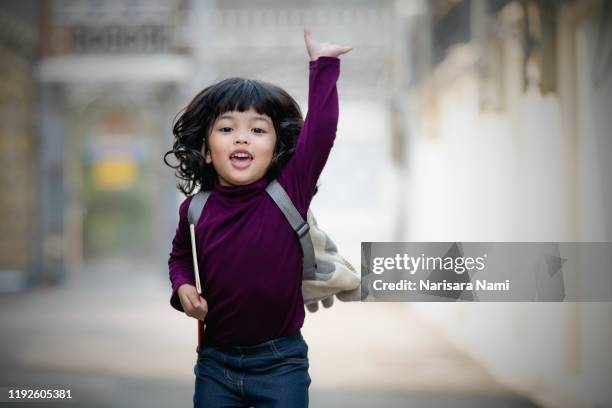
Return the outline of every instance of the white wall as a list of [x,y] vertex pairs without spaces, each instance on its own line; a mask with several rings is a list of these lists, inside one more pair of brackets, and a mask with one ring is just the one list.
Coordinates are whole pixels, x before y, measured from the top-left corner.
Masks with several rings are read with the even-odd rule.
[[[523,93],[520,81],[520,44],[509,38],[503,46],[504,65],[505,109],[498,113],[481,111],[478,105],[480,88],[475,66],[470,63],[470,55],[480,52],[468,46],[457,49],[436,72],[429,82],[414,90],[407,112],[411,117],[411,129],[407,152],[409,156],[404,195],[410,207],[405,225],[407,241],[612,241],[612,164],[609,157],[612,152],[612,114],[612,75],[595,86],[592,78],[596,27],[594,19],[581,21],[572,33],[575,44],[575,77],[560,87],[576,91],[564,95],[567,101],[554,94],[543,95],[534,86]],[[479,361],[504,383],[530,395],[546,406],[589,406],[593,404],[612,404],[612,319],[612,305],[608,303],[514,303],[446,304],[417,303],[409,306],[427,323],[437,328],[452,341]],[[567,128],[566,106],[575,106],[573,130]]]

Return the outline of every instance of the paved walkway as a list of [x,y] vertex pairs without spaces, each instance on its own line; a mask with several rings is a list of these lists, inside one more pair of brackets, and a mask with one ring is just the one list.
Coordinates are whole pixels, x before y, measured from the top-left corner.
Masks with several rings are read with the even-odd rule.
[[[196,322],[174,310],[168,305],[169,285],[165,272],[152,272],[154,267],[143,265],[116,264],[83,269],[57,288],[38,288],[25,293],[0,296],[0,320],[3,326],[0,336],[0,386],[19,385],[65,385],[74,389],[75,399],[69,406],[106,407],[191,407],[195,358]],[[322,407],[531,407],[536,406],[501,386],[481,367],[434,332],[422,326],[411,315],[408,305],[396,303],[339,303],[332,308],[308,315],[302,332],[309,346],[311,384],[311,407]]]

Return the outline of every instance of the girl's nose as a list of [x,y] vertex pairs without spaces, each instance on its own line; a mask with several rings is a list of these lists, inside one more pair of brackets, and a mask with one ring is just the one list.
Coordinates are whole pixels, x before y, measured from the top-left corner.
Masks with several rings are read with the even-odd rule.
[[234,141],[235,144],[248,144],[248,136],[243,133],[244,132],[239,132],[236,137]]

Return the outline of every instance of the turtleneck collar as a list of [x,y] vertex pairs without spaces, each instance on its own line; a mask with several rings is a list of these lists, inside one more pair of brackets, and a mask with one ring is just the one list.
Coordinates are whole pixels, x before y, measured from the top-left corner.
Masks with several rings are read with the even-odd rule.
[[229,186],[222,186],[217,179],[215,180],[213,188],[213,194],[216,194],[220,198],[227,201],[238,202],[247,200],[255,196],[265,189],[269,183],[267,179],[264,177],[249,184],[231,187]]

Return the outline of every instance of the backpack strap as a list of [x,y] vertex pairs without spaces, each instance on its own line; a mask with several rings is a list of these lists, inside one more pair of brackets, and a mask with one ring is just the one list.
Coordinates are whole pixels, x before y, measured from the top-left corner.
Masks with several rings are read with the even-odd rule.
[[208,191],[200,191],[193,196],[192,200],[189,205],[188,212],[188,222],[191,224],[197,225],[203,209],[212,191],[206,190]]
[[275,202],[286,218],[295,232],[297,233],[303,254],[303,280],[315,280],[316,267],[315,258],[315,254],[313,245],[309,230],[310,226],[301,216],[283,187],[279,184],[277,180],[272,180],[266,188],[266,191]]

